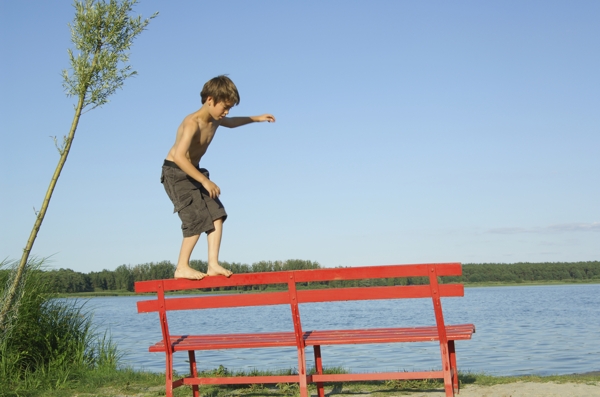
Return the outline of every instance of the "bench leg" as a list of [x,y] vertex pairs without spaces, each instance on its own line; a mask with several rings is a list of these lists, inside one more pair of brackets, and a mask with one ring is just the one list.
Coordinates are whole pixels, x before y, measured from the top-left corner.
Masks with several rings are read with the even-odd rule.
[[[197,373],[197,368],[195,355],[195,351],[191,350],[188,351],[188,352],[190,368],[190,373],[193,378],[197,378],[198,374]],[[192,387],[193,393],[193,397],[199,397],[199,386],[197,385],[193,385]]]
[[166,370],[165,374],[166,378],[166,389],[165,391],[166,397],[173,397],[173,358],[172,354],[167,351],[166,354]]
[[442,367],[444,375],[444,381],[445,391],[446,397],[454,397],[453,383],[451,371],[451,368],[448,344],[440,342],[440,346],[442,359]]
[[305,349],[303,345],[302,347],[298,347],[298,371],[299,379],[300,397],[309,397],[308,393],[307,382],[306,366],[305,353]]
[[455,349],[455,345],[453,340],[449,340],[448,343],[449,347],[450,363],[452,373],[453,387],[455,392],[459,394],[459,387],[458,372],[456,358]]
[[[321,354],[321,350],[319,345],[315,345],[314,348],[315,365],[316,373],[320,375],[323,374],[322,361]],[[318,397],[324,397],[324,390],[323,383],[321,382],[317,382]]]

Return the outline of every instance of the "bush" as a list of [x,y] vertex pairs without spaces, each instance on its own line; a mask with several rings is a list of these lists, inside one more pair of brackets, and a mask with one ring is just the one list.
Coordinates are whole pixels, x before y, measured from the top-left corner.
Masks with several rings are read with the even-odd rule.
[[[85,302],[68,299],[56,299],[49,291],[50,287],[42,271],[43,260],[32,259],[28,264],[18,292],[16,300],[5,323],[0,330],[0,394],[11,395],[21,395],[23,391],[61,388],[68,382],[87,371],[104,367],[111,367],[116,369],[119,357],[114,345],[106,335],[99,337],[92,328],[91,313],[84,310]],[[0,296],[4,296],[7,283],[11,277],[6,277],[8,269],[15,266],[15,262],[1,261],[0,266],[4,281],[0,285]]]

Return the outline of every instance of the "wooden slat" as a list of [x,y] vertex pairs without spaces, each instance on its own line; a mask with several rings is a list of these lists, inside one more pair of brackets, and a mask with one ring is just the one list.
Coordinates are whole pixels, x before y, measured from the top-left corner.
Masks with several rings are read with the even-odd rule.
[[[236,348],[285,347],[296,346],[296,340],[293,332],[275,332],[273,333],[235,334],[196,335],[171,336],[171,342],[175,351],[198,350],[233,349]],[[162,340],[149,348],[149,351],[153,352],[164,351],[165,347]]]
[[[426,327],[390,328],[347,330],[308,331],[303,333],[303,337],[307,346],[324,345],[411,342],[438,341],[439,337],[435,325]],[[174,351],[226,349],[243,348],[256,348],[296,346],[295,334],[291,331],[289,332],[255,333],[251,334],[223,334],[201,335],[188,335],[170,336]],[[447,335],[449,340],[463,340],[470,339],[475,330],[474,324],[460,324],[446,327]],[[165,350],[164,342],[160,341],[148,349],[152,352],[161,352]]]
[[[167,370],[167,382],[175,388],[182,385],[219,384],[277,383],[299,383],[301,394],[306,395],[306,382],[312,383],[369,380],[444,378],[447,397],[453,394],[451,374],[456,370],[448,367],[447,348],[454,354],[453,343],[446,345],[448,341],[470,339],[475,331],[473,324],[444,325],[439,298],[464,296],[463,284],[439,284],[439,276],[459,276],[463,273],[460,263],[438,263],[434,264],[398,265],[256,273],[233,275],[229,278],[219,276],[206,278],[202,280],[154,280],[134,283],[137,293],[157,292],[157,299],[137,302],[138,312],[159,312],[162,323],[166,328],[166,311],[291,304],[296,331],[261,333],[171,336],[163,329],[163,340],[150,347],[150,352],[166,352],[169,370],[173,352],[185,351],[245,348],[298,347],[298,372],[302,375],[280,376],[207,378],[187,377],[170,383],[172,379]],[[414,372],[393,372],[369,374],[355,374],[305,375],[305,346],[315,346],[330,345],[408,342],[426,342],[439,342],[442,353],[442,371]],[[400,299],[405,298],[428,298],[433,299],[437,325],[424,327],[341,330],[322,330],[303,332],[300,327],[299,314],[294,312],[300,304],[319,302],[388,299]],[[297,290],[297,284],[329,281],[403,278],[407,277],[426,277],[432,285],[386,286]],[[226,295],[164,298],[164,292],[270,284],[287,284],[287,290],[280,292],[263,292],[248,294],[233,293]],[[451,356],[451,365],[456,367],[456,360]],[[192,363],[193,353],[188,353]]]
[[[198,309],[221,308],[237,307],[262,306],[284,304],[289,303],[289,297],[287,292],[265,292],[267,293],[243,294],[227,295],[172,298],[165,299],[165,306],[167,311],[172,310],[185,310]],[[138,313],[151,312],[159,311],[159,300],[137,301]]]
[[335,382],[358,381],[390,380],[426,379],[436,379],[443,378],[443,371],[429,371],[425,372],[397,372],[350,374],[322,374],[324,375],[312,374],[310,381],[311,383],[322,382]]
[[287,383],[296,383],[300,380],[298,375],[274,375],[272,376],[257,376],[235,377],[205,378],[183,378],[183,384],[189,385],[224,384],[257,384],[255,383],[264,384]]
[[[314,290],[301,290],[297,291],[299,303],[309,303],[333,301],[369,300],[384,299],[415,298],[422,298],[431,297],[430,285],[413,286],[369,287],[347,288],[333,288]],[[182,310],[257,306],[289,304],[289,297],[287,292],[265,292],[261,293],[194,297],[172,298],[165,299],[166,310]],[[442,297],[453,297],[464,296],[464,287],[460,284],[445,284],[440,286],[440,293]],[[158,300],[137,301],[138,313],[159,311],[159,305]]]
[[[433,264],[418,264],[416,265],[395,265],[360,267],[344,268],[334,268],[258,273],[235,274],[228,278],[219,276],[209,277],[199,280],[176,279],[139,281],[135,283],[135,291],[138,293],[157,292],[160,281],[164,282],[164,290],[167,291],[239,286],[273,284],[286,284],[293,272],[296,282],[308,282],[344,280],[413,277],[428,276],[427,267]],[[460,263],[435,264],[438,276],[458,276],[462,274]]]
[[[325,382],[366,381],[371,380],[383,380],[436,379],[443,378],[443,371],[427,371],[425,372],[397,372],[350,374],[326,374],[322,375],[314,374],[307,377],[308,383]],[[233,384],[264,384],[287,383],[298,383],[298,375],[284,375],[282,376],[258,376],[236,377],[202,378],[193,378],[189,377],[181,379],[181,383],[187,385],[205,385],[210,384],[214,385]]]
[[[431,297],[431,290],[429,285],[420,285],[416,286],[363,287],[351,288],[331,288],[315,290],[298,290],[298,303],[304,303],[324,302],[333,301],[371,300],[384,299],[413,298],[422,298]],[[446,284],[440,286],[440,294],[444,297],[453,297],[464,296],[464,287],[460,284]]]
[[[440,339],[435,326],[429,327],[395,328],[351,330],[338,330],[314,331],[305,334],[306,345],[330,345],[353,344],[382,343],[411,342],[417,342],[436,341]],[[446,330],[449,340],[461,340],[470,339],[475,330],[473,324],[465,324],[463,325],[457,325],[447,326]]]
[[[427,269],[431,264],[418,264],[416,265],[392,265],[344,268],[332,268],[309,270],[303,270],[295,271],[296,282],[311,282],[322,281],[345,280],[367,279],[388,278],[421,277],[429,276]],[[462,274],[461,263],[446,263],[444,264],[436,264],[439,276],[458,276]]]
[[173,279],[140,281],[135,283],[135,293],[156,292],[160,281],[164,281],[164,291],[185,290],[224,287],[232,287],[252,285],[277,284],[285,284],[290,276],[288,271],[282,272],[273,272],[255,273],[235,274],[229,277],[218,276],[206,277],[201,280]]

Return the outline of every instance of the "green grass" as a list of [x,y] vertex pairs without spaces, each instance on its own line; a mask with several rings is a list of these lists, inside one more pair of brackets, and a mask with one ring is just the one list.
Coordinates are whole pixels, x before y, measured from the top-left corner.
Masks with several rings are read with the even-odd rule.
[[483,386],[492,386],[498,384],[503,384],[519,382],[525,382],[544,383],[548,382],[561,383],[579,383],[600,385],[600,372],[592,372],[584,374],[558,375],[541,376],[539,375],[531,375],[504,377],[493,376],[484,374],[461,374],[460,379],[463,384],[475,384]]
[[[18,393],[0,394],[9,397],[107,397],[122,396],[155,397],[164,396],[164,375],[153,373],[106,367],[73,374],[70,380],[57,388],[45,390],[23,390]],[[349,382],[334,384],[326,384],[327,395],[349,395],[361,393],[369,393],[373,396],[396,396],[400,393],[437,390],[443,390],[443,383],[439,380],[408,380],[404,381],[360,382]],[[464,373],[459,375],[461,387],[471,384],[485,386],[518,382],[536,382],[579,383],[600,385],[600,373],[548,376],[497,377],[483,374]],[[257,397],[262,396],[298,396],[298,384],[220,386],[204,386],[200,388],[202,396],[216,397],[235,396]],[[235,372],[221,366],[204,373],[205,376],[242,376],[283,375],[295,374],[294,370]],[[175,389],[174,397],[191,396],[191,390],[188,386]],[[341,368],[330,368],[326,373],[341,373],[346,372]],[[310,384],[310,389],[314,395],[317,387]]]
[[[86,310],[85,303],[79,300],[62,300],[49,293],[41,275],[43,262],[33,260],[28,266],[18,294],[18,303],[11,312],[5,327],[0,330],[0,397],[99,397],[126,396],[149,397],[164,396],[164,375],[119,368],[120,356],[116,347],[107,334],[99,334],[92,328],[91,313]],[[366,391],[374,395],[386,396],[392,393],[419,390],[443,389],[442,382],[435,380],[412,381],[362,382],[327,385],[328,393],[332,395]],[[592,384],[600,384],[600,373],[579,375],[557,376],[495,377],[483,374],[460,374],[460,380],[463,385],[473,384],[488,385],[521,381],[532,382],[572,382]],[[201,388],[203,396],[297,396],[298,384],[235,386],[205,386]],[[205,372],[205,376],[284,375],[295,374],[293,370],[275,372],[271,371],[253,370],[247,373],[230,371],[221,366],[213,370]],[[9,272],[0,272],[0,297],[3,293]],[[175,390],[175,396],[191,396],[189,387],[182,387]],[[0,270],[13,267],[15,262],[1,261]],[[330,368],[327,373],[344,373],[344,368]],[[120,290],[119,294],[132,294]]]
[[[108,335],[97,333],[92,326],[91,313],[87,311],[82,301],[54,299],[48,292],[42,277],[43,260],[33,259],[27,266],[14,303],[7,318],[7,322],[0,328],[0,396],[38,396],[42,390],[58,390],[73,382],[78,382],[93,371],[108,372],[116,370],[120,356]],[[0,268],[14,268],[15,262],[1,261]],[[0,296],[4,296],[7,280],[0,281]]]

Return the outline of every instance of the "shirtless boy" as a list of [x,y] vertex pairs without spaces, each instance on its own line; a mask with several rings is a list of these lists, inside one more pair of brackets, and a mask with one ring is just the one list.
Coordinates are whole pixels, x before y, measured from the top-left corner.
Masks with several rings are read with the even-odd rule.
[[[178,128],[175,143],[166,156],[162,170],[161,181],[182,222],[183,239],[174,278],[201,279],[207,276],[223,275],[228,277],[233,273],[219,265],[218,260],[223,224],[227,216],[223,206],[219,199],[220,188],[210,180],[208,170],[199,167],[200,160],[207,150],[219,126],[233,128],[254,122],[275,122],[275,117],[270,114],[247,117],[227,117],[229,110],[241,101],[235,84],[227,77],[222,75],[209,80],[204,86],[201,92],[202,107],[186,117]],[[204,231],[207,235],[208,249],[208,266],[207,275],[188,266],[191,254],[200,236]]]

